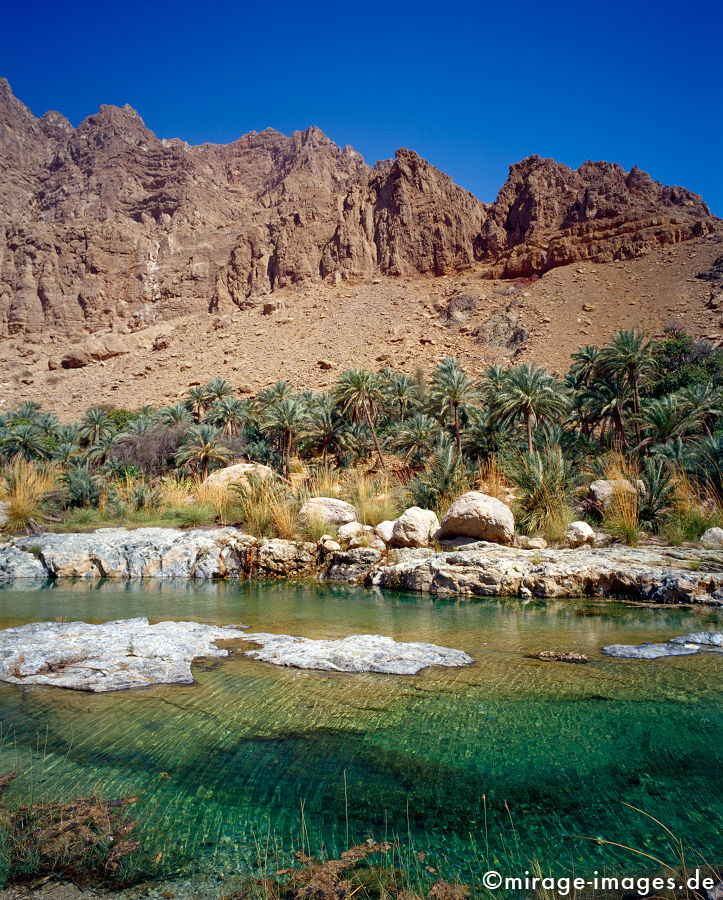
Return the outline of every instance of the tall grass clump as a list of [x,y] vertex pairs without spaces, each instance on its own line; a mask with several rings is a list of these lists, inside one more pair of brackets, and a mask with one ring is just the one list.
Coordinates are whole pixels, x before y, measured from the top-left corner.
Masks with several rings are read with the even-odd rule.
[[507,471],[516,489],[515,514],[519,528],[527,535],[542,535],[554,541],[563,540],[565,529],[574,517],[570,504],[574,481],[570,466],[558,446],[543,451],[535,450],[531,453],[521,453],[509,463]]
[[63,496],[59,471],[57,467],[52,465],[41,465],[17,456],[6,468],[0,479],[0,500],[6,504],[6,522],[4,528],[9,533],[37,532],[49,521],[57,520],[56,511]]
[[354,506],[357,512],[357,519],[361,524],[374,526],[383,521],[396,518],[403,510],[403,505],[398,486],[392,483],[386,473],[374,474],[354,469],[347,475],[342,484],[342,496]]
[[673,475],[674,489],[669,510],[662,524],[661,530],[667,542],[676,546],[695,541],[709,528],[723,526],[723,511],[715,494],[703,489],[690,478],[683,468],[678,468]]
[[621,542],[630,546],[637,546],[642,535],[640,508],[640,471],[637,462],[621,453],[616,452],[609,455],[604,464],[604,478],[612,483],[612,494],[608,506],[603,515],[603,525],[612,536]]
[[266,478],[251,473],[245,481],[234,484],[231,489],[236,495],[236,505],[242,525],[250,533],[259,537],[276,537],[290,539],[295,536],[298,528],[298,518],[297,514],[298,502],[287,485],[270,477]]

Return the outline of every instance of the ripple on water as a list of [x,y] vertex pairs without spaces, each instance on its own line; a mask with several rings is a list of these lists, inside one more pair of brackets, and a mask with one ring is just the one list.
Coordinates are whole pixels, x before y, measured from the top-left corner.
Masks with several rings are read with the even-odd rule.
[[[341,850],[348,826],[351,840],[399,832],[451,876],[469,877],[487,851],[511,871],[535,856],[554,868],[640,867],[637,861],[601,845],[565,837],[570,834],[598,835],[653,851],[663,846],[661,830],[622,802],[647,810],[712,858],[722,857],[719,811],[721,726],[720,659],[710,655],[650,661],[605,659],[598,650],[607,644],[659,639],[722,625],[717,610],[653,610],[605,603],[556,602],[523,606],[517,601],[438,601],[346,588],[288,585],[152,583],[57,584],[48,590],[0,590],[0,628],[62,616],[89,621],[135,616],[247,624],[253,629],[328,639],[355,633],[387,634],[398,640],[422,640],[468,651],[478,661],[468,669],[429,669],[412,678],[374,675],[343,675],[279,668],[237,655],[225,660],[201,660],[194,667],[197,684],[105,695],[0,686],[0,716],[3,726],[2,767],[26,770],[11,790],[18,801],[33,787],[37,795],[64,797],[91,792],[140,796],[137,813],[147,855],[163,850],[162,867],[239,866],[256,856],[255,838],[271,828],[286,847],[299,840],[302,806],[311,844]],[[589,665],[577,666],[526,659],[524,653],[546,649],[574,650],[591,656]]]

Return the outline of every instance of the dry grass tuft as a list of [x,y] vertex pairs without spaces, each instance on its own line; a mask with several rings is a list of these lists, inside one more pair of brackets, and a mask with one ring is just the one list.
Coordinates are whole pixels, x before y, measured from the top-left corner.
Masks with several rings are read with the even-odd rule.
[[3,473],[0,482],[0,498],[6,505],[7,520],[4,529],[12,533],[39,531],[42,525],[48,521],[57,519],[51,512],[62,496],[60,473],[57,467],[52,465],[42,466],[18,457],[12,461]]

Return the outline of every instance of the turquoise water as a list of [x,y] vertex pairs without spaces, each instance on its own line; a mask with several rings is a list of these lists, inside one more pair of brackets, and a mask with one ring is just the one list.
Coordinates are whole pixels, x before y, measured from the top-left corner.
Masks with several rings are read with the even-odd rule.
[[[356,840],[398,836],[405,846],[428,853],[425,863],[447,877],[469,878],[491,866],[515,874],[537,859],[547,872],[641,871],[641,862],[630,853],[572,835],[616,841],[670,858],[665,832],[628,803],[656,817],[710,862],[723,860],[720,808],[723,720],[720,685],[722,658],[713,654],[649,661],[608,659],[598,653],[603,644],[666,638],[695,630],[722,627],[723,615],[714,609],[652,609],[601,602],[439,601],[352,588],[242,583],[65,583],[38,590],[0,589],[0,628],[61,617],[96,622],[131,616],[246,624],[257,630],[332,638],[358,632],[386,634],[401,640],[425,640],[469,651],[478,661],[468,669],[430,669],[414,677],[332,674],[279,668],[242,657],[242,642],[227,660],[197,661],[193,686],[168,686],[104,695],[0,684],[0,773],[16,767],[21,771],[9,799],[63,799],[96,792],[105,797],[136,795],[135,814],[143,847],[136,864],[167,873],[248,869],[269,834],[283,851],[304,845],[334,853]],[[526,660],[526,652],[547,649],[575,650],[591,655],[588,666]]]

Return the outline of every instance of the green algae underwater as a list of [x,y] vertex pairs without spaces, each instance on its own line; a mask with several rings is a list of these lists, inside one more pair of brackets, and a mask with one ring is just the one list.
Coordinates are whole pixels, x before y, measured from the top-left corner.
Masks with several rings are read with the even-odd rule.
[[[0,683],[0,772],[19,771],[5,802],[66,801],[78,796],[138,797],[132,811],[141,848],[131,859],[136,875],[248,872],[259,863],[259,848],[271,842],[284,858],[296,847],[332,855],[365,838],[397,839],[410,851],[426,853],[425,864],[447,879],[474,880],[488,868],[519,875],[537,860],[544,871],[560,875],[641,872],[641,858],[599,840],[620,843],[672,862],[669,835],[631,805],[655,817],[710,864],[723,860],[721,657],[714,653],[650,661],[609,659],[598,652],[604,644],[642,642],[723,626],[723,613],[714,609],[651,609],[608,602],[558,601],[523,604],[518,600],[441,600],[355,588],[279,583],[63,582],[0,590],[0,628],[61,617],[92,622],[143,615],[154,621],[177,619],[246,624],[255,630],[329,638],[377,632],[401,640],[424,640],[468,651],[477,662],[465,669],[428,669],[414,677],[336,674],[276,667],[243,657],[244,642],[232,643],[229,659],[196,661],[195,684],[98,695],[51,688],[25,688]],[[523,654],[546,649],[573,650],[590,655],[588,665],[542,662]]]

